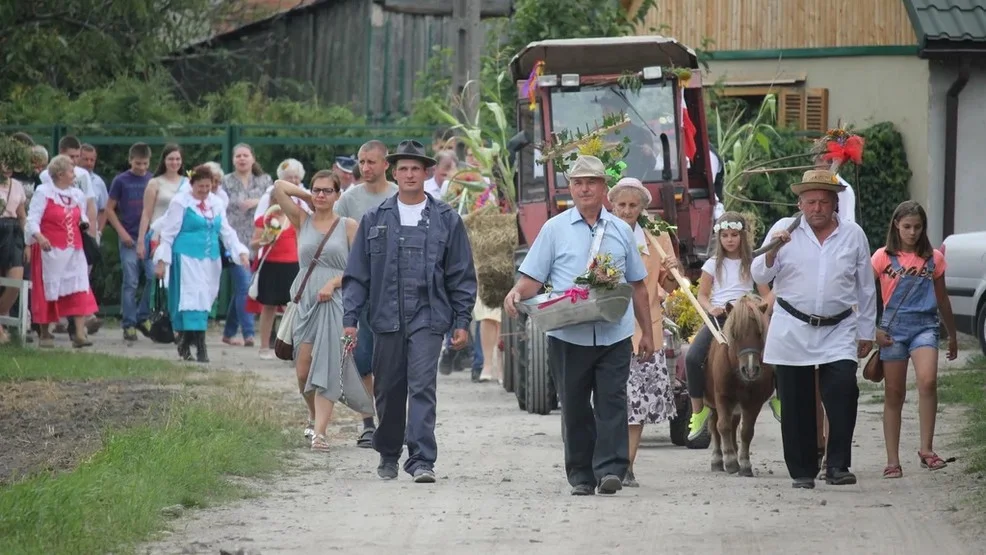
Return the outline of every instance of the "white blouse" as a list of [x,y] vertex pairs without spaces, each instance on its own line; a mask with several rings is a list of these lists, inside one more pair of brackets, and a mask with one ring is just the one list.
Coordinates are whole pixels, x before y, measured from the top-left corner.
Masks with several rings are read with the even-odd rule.
[[206,218],[212,218],[219,216],[221,220],[220,237],[235,263],[240,264],[240,255],[249,253],[248,249],[240,242],[235,231],[230,227],[226,214],[226,203],[216,194],[210,193],[205,202],[205,211],[200,207],[201,201],[192,196],[190,192],[184,191],[175,195],[165,213],[161,218],[159,224],[159,244],[155,250],[153,258],[154,262],[163,262],[170,265],[172,258],[172,246],[175,238],[181,229],[186,209],[191,207],[194,211]]
[[65,189],[60,189],[50,183],[43,183],[36,188],[29,204],[25,230],[25,241],[28,246],[36,243],[34,236],[40,232],[40,224],[47,206],[48,200],[52,200],[55,204],[66,208],[79,207],[81,215],[81,221],[89,223],[86,211],[87,199],[83,191],[75,187],[69,187]]

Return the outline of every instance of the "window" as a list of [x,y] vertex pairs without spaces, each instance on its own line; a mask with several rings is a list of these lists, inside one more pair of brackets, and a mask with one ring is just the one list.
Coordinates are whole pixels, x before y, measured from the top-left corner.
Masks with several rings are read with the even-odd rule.
[[533,144],[525,146],[518,154],[516,164],[517,173],[516,177],[519,188],[519,202],[524,203],[533,203],[544,202],[547,198],[547,189],[543,164],[538,164],[539,153],[533,145],[543,142],[540,121],[541,115],[539,103],[532,113],[526,98],[521,98],[516,105],[520,118],[521,130],[526,132],[528,136],[533,137]]
[[829,129],[828,98],[828,90],[820,88],[805,88],[802,81],[791,80],[783,86],[759,85],[726,85],[720,96],[744,101],[748,107],[747,113],[752,118],[764,98],[770,93],[777,96],[777,126],[821,133],[825,133]]

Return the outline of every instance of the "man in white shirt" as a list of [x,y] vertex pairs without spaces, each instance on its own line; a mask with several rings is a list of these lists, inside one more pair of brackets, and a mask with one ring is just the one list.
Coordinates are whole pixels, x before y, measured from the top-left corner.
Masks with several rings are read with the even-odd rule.
[[819,466],[816,442],[815,382],[814,369],[818,369],[821,395],[829,423],[825,476],[826,483],[834,485],[856,484],[856,477],[850,471],[852,438],[855,426],[859,391],[856,380],[859,358],[866,356],[874,345],[876,316],[876,294],[867,239],[859,225],[845,221],[836,213],[837,195],[844,189],[835,174],[827,170],[811,170],[791,189],[799,197],[798,206],[803,215],[801,223],[790,233],[786,230],[793,222],[792,218],[781,219],[770,230],[764,244],[779,239],[779,246],[753,261],[751,272],[755,282],[763,284],[774,282],[775,305],[766,340],[763,361],[776,366],[778,392],[784,412],[781,424],[785,461],[796,488],[813,489]]
[[95,199],[97,214],[97,230],[100,235],[106,224],[107,217],[105,211],[109,198],[108,191],[104,180],[94,171],[97,158],[97,153],[96,148],[92,145],[87,143],[81,145],[81,153],[78,164],[84,169],[89,172],[90,183]]
[[437,161],[432,177],[425,181],[424,186],[425,192],[442,201],[442,193],[447,179],[453,176],[458,162],[457,158],[452,151],[444,150],[446,151],[439,151],[435,157]]

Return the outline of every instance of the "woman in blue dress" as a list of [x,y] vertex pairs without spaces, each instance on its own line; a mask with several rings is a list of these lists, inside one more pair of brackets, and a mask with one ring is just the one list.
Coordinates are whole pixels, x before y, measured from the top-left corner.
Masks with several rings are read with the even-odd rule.
[[191,346],[195,344],[198,362],[208,362],[205,340],[209,314],[218,294],[222,269],[220,238],[234,259],[242,266],[249,266],[248,251],[226,219],[226,204],[212,191],[213,177],[210,167],[200,166],[194,169],[190,177],[191,188],[177,193],[170,203],[160,223],[159,232],[160,243],[154,253],[157,276],[163,280],[167,273],[168,307],[174,331],[179,333],[177,348],[180,358],[191,361]]

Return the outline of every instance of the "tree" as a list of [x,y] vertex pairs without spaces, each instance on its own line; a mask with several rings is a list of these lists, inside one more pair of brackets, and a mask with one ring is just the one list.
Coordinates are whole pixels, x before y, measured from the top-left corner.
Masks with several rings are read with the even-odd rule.
[[532,41],[551,39],[625,36],[633,34],[651,8],[656,5],[656,0],[643,0],[640,5],[631,15],[623,5],[629,3],[612,0],[518,0],[515,4],[515,13],[511,19],[508,45],[512,54],[518,52]]
[[209,38],[214,30],[236,21],[248,21],[263,14],[247,0],[214,1],[210,0],[33,0],[0,2],[0,98],[7,98],[13,91],[34,85],[47,84],[73,95],[104,85],[121,75],[143,75],[157,66],[163,57],[196,41]]

